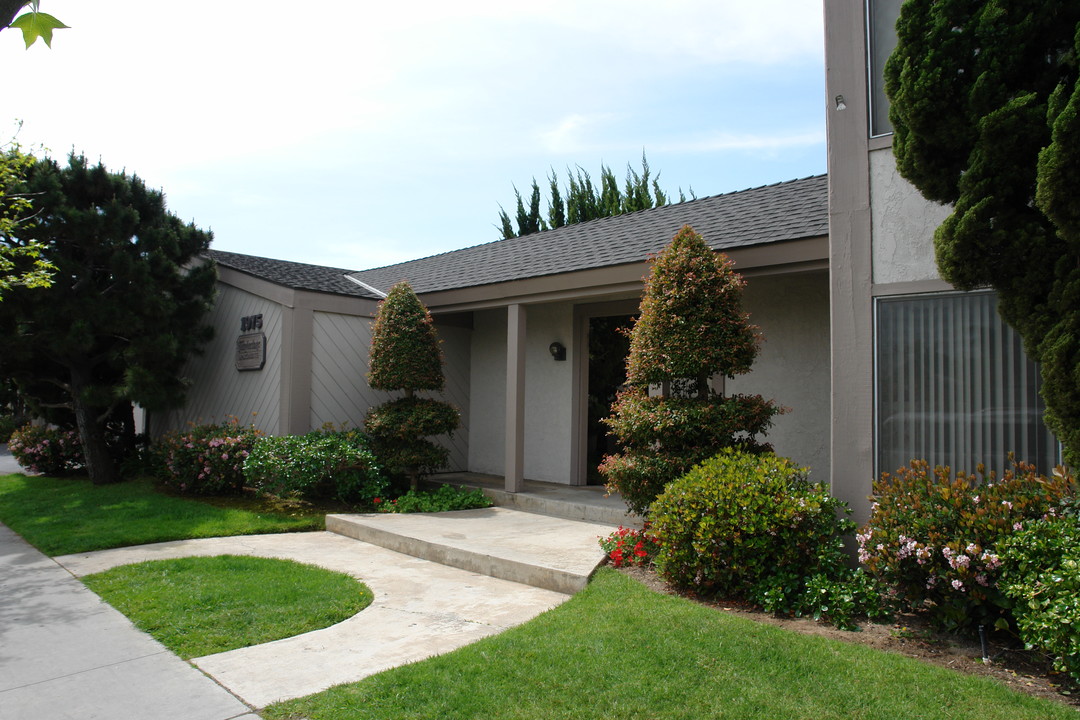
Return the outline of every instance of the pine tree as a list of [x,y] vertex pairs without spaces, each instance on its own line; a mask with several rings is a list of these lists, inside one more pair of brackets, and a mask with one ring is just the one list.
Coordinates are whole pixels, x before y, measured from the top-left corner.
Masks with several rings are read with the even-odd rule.
[[612,415],[605,420],[623,449],[605,458],[600,469],[611,489],[620,493],[632,511],[642,516],[666,485],[724,447],[736,446],[753,452],[770,447],[759,440],[781,409],[758,395],[724,395],[713,390],[708,379],[719,376],[730,378],[748,372],[757,353],[758,335],[741,308],[742,277],[732,271],[732,261],[712,251],[692,228],[686,225],[651,263],[650,274],[646,280],[640,315],[631,329],[626,386],[612,406]]
[[552,169],[551,174],[548,179],[550,192],[549,199],[548,222],[551,229],[555,229],[563,226],[567,224],[566,211],[559,186],[557,173]]
[[48,159],[36,161],[27,172],[24,190],[31,196],[37,221],[18,230],[18,237],[0,236],[2,244],[37,242],[57,270],[50,288],[14,288],[0,305],[0,328],[6,341],[0,344],[0,374],[17,382],[23,395],[40,410],[70,412],[79,431],[91,480],[100,484],[119,479],[106,428],[108,422],[118,420],[128,427],[132,401],[152,410],[175,407],[183,402],[187,384],[181,373],[184,362],[212,336],[212,328],[204,322],[213,297],[216,275],[213,265],[191,262],[210,246],[211,235],[179,220],[167,211],[162,193],[148,189],[138,177],[109,172],[102,164],[90,167],[82,156],[71,155],[65,168]]
[[434,399],[416,397],[416,391],[442,391],[445,381],[442,366],[442,355],[432,318],[408,283],[403,281],[393,286],[380,304],[372,332],[368,381],[373,389],[404,392],[404,397],[392,400],[370,410],[365,419],[365,430],[371,435],[376,453],[388,467],[407,476],[412,490],[417,490],[420,475],[447,465],[448,450],[426,438],[452,433],[459,425],[459,412],[449,404]]
[[1080,277],[1080,35],[1080,5],[1072,0],[1046,0],[1039,2],[936,2],[932,0],[909,0],[903,4],[897,26],[898,44],[885,69],[885,89],[891,100],[890,117],[895,131],[893,144],[898,170],[930,200],[953,204],[953,212],[935,232],[935,254],[941,276],[960,290],[989,286],[997,290],[1001,317],[1019,332],[1029,357],[1041,364],[1047,424],[1062,441],[1070,463],[1080,463]]

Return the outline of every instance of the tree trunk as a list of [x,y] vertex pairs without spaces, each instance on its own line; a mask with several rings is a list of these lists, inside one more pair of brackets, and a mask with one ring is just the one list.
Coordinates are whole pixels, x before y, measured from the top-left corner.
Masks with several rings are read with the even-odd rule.
[[104,423],[98,420],[103,409],[89,406],[83,399],[83,394],[90,384],[90,372],[86,367],[71,367],[71,384],[72,402],[83,451],[87,472],[93,484],[102,485],[117,482],[119,479],[115,464],[110,454],[106,439]]

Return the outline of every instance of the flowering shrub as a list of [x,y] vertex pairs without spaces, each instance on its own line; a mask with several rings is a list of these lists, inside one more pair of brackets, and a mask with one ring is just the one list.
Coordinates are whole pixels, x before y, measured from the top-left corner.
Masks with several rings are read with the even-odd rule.
[[803,591],[807,580],[817,574],[834,577],[845,565],[841,536],[854,530],[854,524],[842,516],[850,512],[844,503],[832,497],[822,485],[809,482],[804,471],[788,460],[770,453],[756,455],[728,449],[701,464],[668,486],[652,506],[652,531],[661,546],[655,562],[661,575],[673,584],[703,592],[759,601],[772,591],[774,610],[787,610]]
[[817,574],[806,581],[804,591],[792,601],[786,598],[787,607],[773,608],[766,602],[760,602],[769,611],[800,616],[811,616],[816,620],[829,622],[838,628],[848,630],[858,630],[855,620],[861,616],[873,621],[886,620],[895,614],[897,603],[893,592],[861,568],[853,570],[844,568],[835,576]]
[[312,499],[332,497],[347,502],[370,505],[375,498],[385,495],[388,485],[364,435],[357,430],[337,431],[323,429],[303,435],[259,438],[243,465],[243,473],[248,485],[260,492],[284,498]]
[[154,454],[157,458],[158,474],[165,485],[183,493],[203,495],[224,495],[241,493],[244,484],[243,465],[258,438],[265,434],[253,426],[242,427],[235,418],[226,423],[194,425],[184,432],[175,432],[162,436],[154,446]]
[[606,554],[613,567],[646,565],[652,561],[659,549],[659,545],[646,524],[645,528],[641,530],[626,528],[622,526],[608,536],[599,538],[599,544]]
[[869,523],[857,534],[860,560],[871,574],[895,588],[911,607],[927,609],[932,620],[951,630],[961,630],[974,625],[1007,621],[1007,611],[1011,603],[996,586],[1002,564],[1000,543],[1037,520],[1056,512],[1057,503],[1076,486],[1072,477],[1064,473],[1048,478],[1040,476],[1032,466],[1018,462],[998,480],[993,472],[984,477],[981,466],[977,476],[958,472],[953,478],[948,468],[937,467],[931,472],[926,461],[915,461],[893,474],[885,473],[874,485],[875,498]]
[[380,512],[395,513],[440,512],[491,507],[493,503],[480,489],[443,485],[432,491],[409,491],[395,499],[375,498],[374,503]]
[[1074,517],[1053,517],[1031,523],[1000,545],[1002,565],[999,586],[1004,594],[1013,601],[1013,614],[1021,637],[1027,645],[1047,651],[1053,655],[1055,669],[1068,673],[1076,681],[1080,681],[1080,604],[1076,601],[1080,594],[1080,522]]
[[25,469],[31,472],[54,476],[71,474],[82,469],[85,463],[79,437],[76,431],[29,424],[13,432],[8,443],[9,449],[19,464]]

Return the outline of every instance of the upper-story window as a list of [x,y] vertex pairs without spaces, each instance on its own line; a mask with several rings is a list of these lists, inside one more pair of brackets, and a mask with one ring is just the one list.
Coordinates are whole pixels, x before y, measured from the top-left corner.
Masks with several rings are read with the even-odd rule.
[[884,91],[884,64],[897,44],[896,23],[903,0],[867,0],[867,27],[869,106],[870,137],[892,133],[892,127],[888,117],[889,103]]

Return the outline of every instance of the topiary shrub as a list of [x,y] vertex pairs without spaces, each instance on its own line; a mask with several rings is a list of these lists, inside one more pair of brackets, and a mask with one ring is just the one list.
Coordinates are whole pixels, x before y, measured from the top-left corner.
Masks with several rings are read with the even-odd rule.
[[1073,478],[1065,473],[1047,478],[1039,475],[1033,466],[1018,462],[999,479],[992,472],[984,477],[981,465],[977,476],[958,471],[954,477],[947,467],[937,467],[931,472],[926,461],[913,461],[909,467],[899,469],[895,474],[885,473],[873,484],[874,500],[870,520],[857,535],[860,559],[869,573],[895,588],[904,601],[913,608],[926,611],[931,620],[948,630],[961,631],[979,624],[1008,623],[1011,603],[997,586],[1001,566],[1000,545],[1011,536],[1052,511],[1076,487]]
[[52,476],[60,476],[69,475],[82,470],[85,464],[78,433],[73,430],[67,430],[46,426],[37,426],[28,424],[13,432],[8,442],[9,449],[19,464],[28,471]]
[[243,464],[255,445],[255,441],[265,434],[253,426],[241,426],[235,418],[226,423],[193,425],[186,431],[169,433],[159,438],[152,449],[158,470],[158,476],[165,486],[182,493],[200,495],[233,495],[241,493],[244,486]]
[[357,430],[344,431],[320,430],[303,435],[259,437],[243,466],[243,473],[248,486],[259,492],[283,498],[308,500],[331,498],[351,503],[372,505],[375,498],[385,495],[388,484],[365,436]]
[[[641,305],[641,312],[630,333],[630,350],[627,362],[627,388],[619,394],[605,422],[622,447],[619,453],[607,456],[599,468],[609,488],[621,494],[631,511],[643,516],[666,485],[724,447],[739,447],[745,450],[764,451],[769,447],[759,440],[781,409],[759,396],[725,396],[711,389],[708,378],[715,376],[731,377],[748,372],[757,353],[758,335],[741,308],[742,277],[732,271],[732,261],[710,249],[693,229],[685,225],[662,252],[652,260]],[[661,394],[650,392],[650,385],[661,388]]]
[[373,326],[368,381],[372,389],[404,391],[405,396],[371,409],[365,419],[365,428],[372,440],[372,445],[381,462],[391,471],[407,475],[411,490],[417,491],[420,476],[446,465],[449,451],[426,438],[452,433],[459,425],[459,412],[448,404],[434,399],[414,397],[417,390],[441,391],[445,383],[442,367],[442,355],[431,316],[406,281],[392,287],[381,303]]
[[1069,674],[1074,681],[1080,682],[1080,544],[1080,523],[1076,517],[1051,517],[1033,522],[1000,544],[1001,569],[998,586],[1013,603],[1012,612],[1021,638],[1027,645],[1051,653],[1055,669]]
[[843,517],[850,512],[842,501],[832,497],[823,485],[808,482],[805,470],[772,453],[752,454],[728,448],[704,462],[668,486],[651,507],[651,531],[661,546],[655,561],[660,575],[675,585],[704,593],[751,600],[779,612],[791,610],[812,576],[838,577],[845,566],[842,536],[852,531],[855,524]]

